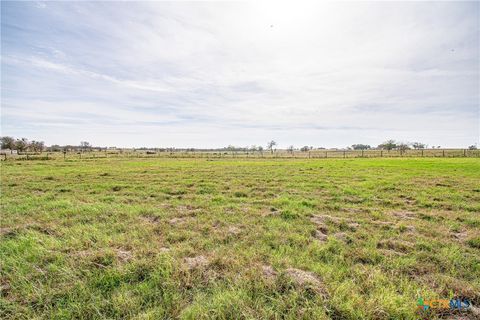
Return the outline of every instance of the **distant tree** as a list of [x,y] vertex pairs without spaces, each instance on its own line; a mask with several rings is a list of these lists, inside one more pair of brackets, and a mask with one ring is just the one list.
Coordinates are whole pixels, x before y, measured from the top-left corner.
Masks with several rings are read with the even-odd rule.
[[249,149],[250,149],[250,151],[254,152],[258,150],[256,145],[252,145]]
[[15,140],[13,137],[7,136],[5,136],[0,138],[1,144],[1,149],[10,149],[11,153],[13,153],[13,151],[15,148]]
[[258,146],[258,151],[261,153],[263,153],[263,149],[264,150],[262,146]]
[[370,145],[360,144],[355,144],[350,147],[354,150],[364,150],[371,149],[371,146]]
[[56,152],[61,151],[64,149],[59,145],[52,145],[47,149],[53,152]]
[[384,142],[378,146],[379,149],[392,150],[396,148],[397,148],[397,143],[395,142],[396,141],[391,139]]
[[80,144],[81,149],[84,151],[85,151],[91,148],[91,144],[89,142],[85,141],[81,141]]
[[26,150],[27,150],[29,144],[27,139],[25,138],[20,138],[22,139],[17,139],[15,142],[15,147],[18,151],[22,152]]
[[28,146],[29,148],[30,149],[35,152],[42,152],[44,150],[45,146],[43,141],[36,141],[34,140],[30,142]]
[[397,145],[397,149],[401,151],[404,151],[410,149],[410,148],[409,144],[405,143],[400,143],[398,144]]
[[288,147],[287,150],[289,153],[293,154],[294,150],[294,146],[292,145]]
[[477,150],[477,145],[472,145],[467,148],[470,150]]
[[424,149],[426,148],[426,144],[418,142],[414,142],[413,144],[412,142],[412,147],[415,149]]
[[306,152],[310,150],[310,147],[308,146],[304,146],[299,149],[303,152]]
[[271,140],[271,141],[267,143],[267,149],[270,150],[270,151],[273,155],[274,149],[274,147],[278,144],[273,140]]

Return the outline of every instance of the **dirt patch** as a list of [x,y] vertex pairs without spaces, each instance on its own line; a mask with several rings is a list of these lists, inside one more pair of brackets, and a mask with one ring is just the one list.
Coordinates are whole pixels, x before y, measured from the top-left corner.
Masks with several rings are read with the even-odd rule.
[[73,257],[79,258],[82,260],[86,259],[95,265],[101,267],[105,267],[109,264],[104,262],[109,260],[108,257],[112,257],[121,263],[126,263],[133,259],[133,255],[131,251],[123,249],[112,249],[114,253],[107,251],[103,250],[97,251],[92,249],[83,250],[74,252]]
[[345,219],[328,215],[315,215],[311,217],[311,221],[314,223],[318,225],[322,225],[326,222],[330,222],[339,223],[343,222]]
[[14,228],[3,227],[5,228],[0,228],[0,236],[3,237],[7,238],[11,238],[15,237],[18,233],[18,229]]
[[391,213],[394,216],[400,219],[409,220],[415,219],[417,216],[418,215],[414,212],[408,211],[395,211]]
[[169,223],[172,225],[179,225],[185,223],[187,220],[187,218],[183,217],[179,218],[175,217],[177,218],[173,218],[169,220]]
[[403,256],[406,254],[404,253],[388,249],[378,249],[378,251],[382,253],[382,255],[386,256],[387,257],[394,257]]
[[348,235],[344,232],[339,232],[334,234],[334,237],[339,240],[344,241],[346,242],[348,239]]
[[306,289],[310,289],[316,292],[325,296],[327,295],[326,289],[323,283],[318,279],[316,275],[311,272],[306,271],[294,268],[290,268],[285,270],[285,275],[292,281],[295,286]]
[[377,248],[381,249],[385,249],[392,250],[398,252],[405,253],[410,251],[413,249],[413,245],[409,242],[401,240],[397,240],[389,239],[388,240],[384,240],[380,241],[377,245]]
[[468,233],[465,231],[461,232],[452,232],[451,235],[453,238],[459,241],[466,241],[466,240],[468,237]]
[[129,261],[133,258],[133,254],[129,251],[120,249],[116,249],[116,253],[117,257],[120,262],[125,263]]
[[209,263],[209,261],[205,256],[201,255],[194,257],[189,257],[185,258],[185,263],[188,269],[190,270],[201,269],[207,267]]
[[176,209],[182,216],[194,216],[201,211],[201,208],[190,205],[187,205],[183,206],[177,206]]
[[352,230],[352,231],[356,231],[359,227],[361,225],[355,222],[352,222],[347,224],[348,228]]
[[261,269],[262,269],[262,273],[264,277],[268,279],[272,279],[276,277],[277,273],[271,266],[267,265],[263,265]]
[[397,227],[401,230],[399,231],[403,231],[403,230],[409,233],[414,233],[416,231],[415,227],[410,225],[406,225],[406,226],[401,225]]
[[140,216],[140,218],[141,220],[150,224],[155,224],[159,222],[160,221],[160,217],[152,215],[142,215],[144,216]]
[[369,211],[369,209],[359,208],[342,208],[342,212],[343,211],[350,213],[359,214],[364,213],[368,213]]
[[312,217],[311,216],[311,221],[315,224],[317,229],[315,231],[313,235],[316,240],[323,242],[327,241],[328,236],[327,235],[328,229],[325,223],[324,222],[327,218],[326,219],[327,216],[316,215]]
[[372,221],[371,223],[377,226],[383,227],[386,228],[391,228],[394,224],[394,223],[387,221]]
[[242,231],[241,229],[235,226],[230,226],[227,230],[228,235],[233,236],[239,235]]
[[328,238],[327,234],[326,234],[321,230],[315,230],[314,237],[316,239],[322,242],[328,241],[327,240]]
[[0,282],[0,292],[3,297],[4,297],[8,296],[11,290],[11,286],[9,282],[5,279],[1,279]]

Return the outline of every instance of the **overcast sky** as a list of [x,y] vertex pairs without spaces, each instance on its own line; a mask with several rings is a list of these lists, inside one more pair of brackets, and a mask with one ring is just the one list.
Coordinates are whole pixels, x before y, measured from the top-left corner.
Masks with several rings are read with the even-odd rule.
[[43,140],[48,144],[78,144],[82,139],[103,146],[154,146],[207,147],[263,145],[269,140],[275,139],[280,147],[310,145],[317,147],[343,147],[356,143],[376,145],[389,138],[407,142],[419,141],[445,147],[463,147],[479,142],[480,131],[479,2],[369,3],[280,3],[122,2],[1,2],[2,83],[2,134]]

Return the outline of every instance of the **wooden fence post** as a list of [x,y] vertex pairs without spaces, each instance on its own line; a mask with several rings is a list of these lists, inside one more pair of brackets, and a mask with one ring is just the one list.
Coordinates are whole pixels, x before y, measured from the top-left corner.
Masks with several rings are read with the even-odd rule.
[[443,148],[442,153],[442,157],[445,157],[445,150]]
[[347,152],[343,151],[343,158],[346,158],[346,153]]

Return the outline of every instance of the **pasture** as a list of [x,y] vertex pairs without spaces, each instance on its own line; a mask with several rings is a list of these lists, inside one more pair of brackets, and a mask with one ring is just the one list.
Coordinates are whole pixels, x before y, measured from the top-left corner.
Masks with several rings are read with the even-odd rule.
[[[6,161],[1,164],[1,241],[0,245],[1,281],[0,319],[308,319],[419,319],[417,300],[420,296],[426,299],[464,297],[478,306],[480,301],[480,161],[476,158],[304,159],[184,159],[120,157],[101,159]],[[455,314],[439,314],[434,310],[423,316],[430,318],[454,318]],[[461,315],[472,320],[476,316],[469,312]]]

